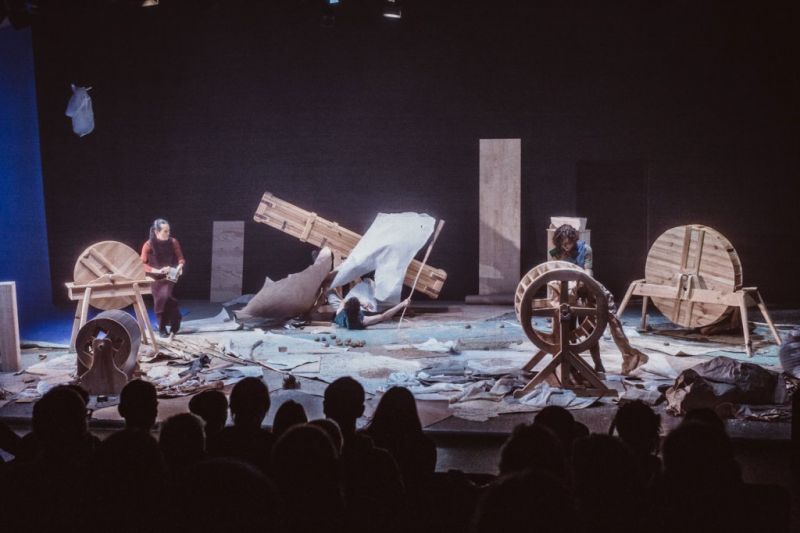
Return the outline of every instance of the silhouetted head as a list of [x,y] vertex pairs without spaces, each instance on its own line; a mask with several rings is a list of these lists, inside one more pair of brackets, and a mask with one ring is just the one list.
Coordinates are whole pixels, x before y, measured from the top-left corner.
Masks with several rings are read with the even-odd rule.
[[536,468],[547,471],[563,480],[566,473],[566,469],[564,453],[560,442],[553,432],[540,424],[535,423],[528,425],[522,424],[517,426],[502,448],[499,469],[501,475],[517,472],[531,468]]
[[32,421],[33,431],[35,436],[45,453],[53,453],[68,452],[85,443],[87,432],[86,405],[80,395],[70,387],[60,386],[52,389],[46,393],[34,404]]
[[701,422],[684,421],[680,426],[669,433],[663,445],[664,476],[678,483],[692,480],[687,484],[687,491],[699,490],[711,487],[723,487],[727,488],[741,480],[739,467],[735,460],[730,440],[724,431],[713,425]]
[[328,434],[318,426],[309,424],[301,424],[289,428],[276,442],[272,450],[271,461],[273,474],[281,492],[299,494],[332,490],[338,491],[340,483],[338,467],[338,454]]
[[[166,477],[166,468],[156,440],[150,433],[139,429],[126,429],[112,434],[101,443],[91,460],[87,502],[92,502],[92,528],[98,530],[142,531],[152,527],[152,515],[141,510],[156,507],[153,495],[161,494]],[[126,502],[130,509],[139,511],[125,513],[124,522],[120,524],[119,502]]]
[[[477,504],[471,529],[475,533],[488,533],[524,531],[538,532],[557,531],[567,533],[574,531],[572,524],[574,510],[570,494],[562,481],[549,473],[538,469],[529,469],[502,477],[494,482],[484,491]],[[536,511],[531,510],[534,501]]]
[[364,325],[361,318],[361,304],[357,297],[352,297],[345,300],[344,308],[348,321],[348,329],[364,329]]
[[341,454],[343,443],[343,436],[339,426],[333,419],[325,418],[320,419],[316,419],[309,422],[308,424],[321,428],[328,436],[331,440],[338,455]]
[[[280,522],[278,500],[274,487],[257,468],[245,462],[230,458],[218,458],[203,461],[191,467],[177,480],[176,488],[167,508],[166,526],[159,529],[181,531],[275,531]],[[214,498],[213,505],[208,505],[209,489],[225,497]]]
[[189,410],[203,419],[205,423],[205,432],[206,436],[212,436],[218,434],[224,427],[227,420],[228,412],[228,401],[224,393],[218,390],[206,390],[192,397],[189,403]]
[[337,379],[327,387],[324,393],[323,409],[326,416],[336,421],[339,425],[343,432],[355,430],[355,421],[364,413],[365,392],[361,384],[351,377],[342,377]]
[[113,484],[120,483],[127,479],[159,478],[164,472],[164,466],[163,459],[156,440],[149,432],[125,429],[112,434],[102,442],[95,455],[95,461],[100,467],[104,478]]
[[638,464],[630,449],[618,438],[607,435],[594,434],[577,440],[573,445],[572,462],[575,488],[581,505],[594,509],[602,502],[601,507],[613,506],[613,501],[618,501],[622,505],[641,495],[644,488],[641,484]]
[[277,438],[292,426],[305,423],[308,421],[306,413],[302,405],[292,400],[287,400],[279,407],[275,414],[272,429],[273,435]]
[[235,384],[230,396],[230,408],[234,423],[237,426],[260,427],[270,407],[270,401],[269,392],[267,387],[263,380],[253,377],[247,377]]
[[205,455],[205,445],[204,422],[200,417],[190,413],[181,413],[168,418],[161,426],[159,441],[159,445],[165,461],[172,473],[180,471],[191,465],[201,461]]
[[660,435],[661,419],[659,415],[654,412],[652,408],[640,400],[636,400],[622,404],[616,414],[609,433],[613,433],[615,427],[620,438],[624,442],[637,454],[650,454],[657,449]]
[[572,414],[565,408],[558,406],[547,406],[535,416],[534,422],[550,429],[559,439],[565,451],[568,452],[571,448],[572,443],[576,437],[576,433],[575,420]]
[[705,408],[696,408],[687,412],[682,423],[693,422],[699,423],[711,426],[719,430],[724,433],[726,433],[725,423],[713,409],[707,407]]
[[406,387],[392,387],[382,396],[376,409],[372,420],[367,430],[368,433],[376,435],[405,435],[415,433],[421,433],[422,429],[414,396]]
[[84,402],[85,405],[88,405],[90,400],[90,396],[87,390],[78,384],[72,383],[70,384],[62,385],[62,386],[70,389],[78,393]]
[[142,429],[148,431],[154,426],[157,417],[158,409],[157,393],[153,384],[139,379],[135,379],[126,384],[122,390],[120,396],[120,402],[118,406],[118,412],[125,419],[127,428],[136,429]]

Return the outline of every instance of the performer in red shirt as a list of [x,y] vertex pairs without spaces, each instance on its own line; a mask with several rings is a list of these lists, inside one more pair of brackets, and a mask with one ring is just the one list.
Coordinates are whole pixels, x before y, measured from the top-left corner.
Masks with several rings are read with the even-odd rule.
[[151,288],[154,301],[155,312],[158,319],[159,332],[163,336],[168,336],[167,327],[169,325],[173,334],[178,332],[181,322],[181,316],[177,300],[173,295],[174,286],[182,272],[186,262],[178,240],[170,236],[170,224],[164,219],[159,218],[154,221],[151,227],[149,240],[145,242],[142,248],[141,257],[146,273],[151,277],[156,279]]

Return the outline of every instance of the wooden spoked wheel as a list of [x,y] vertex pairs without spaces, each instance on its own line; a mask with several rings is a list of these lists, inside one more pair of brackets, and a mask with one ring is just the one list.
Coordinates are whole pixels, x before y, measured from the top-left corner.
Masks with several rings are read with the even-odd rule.
[[[672,228],[657,238],[648,254],[645,269],[645,281],[649,284],[677,287],[681,291],[688,292],[694,289],[708,289],[727,294],[742,288],[742,266],[738,255],[729,240],[712,228],[696,224]],[[675,298],[652,297],[652,301],[658,310],[674,323],[687,328],[704,327],[727,318],[734,309],[728,305],[694,302],[679,296]]]
[[[114,241],[103,241],[92,245],[81,253],[78,258],[74,270],[74,283],[79,284],[88,284],[104,276],[110,275],[135,280],[145,279],[145,271],[139,255],[130,247],[122,243]],[[136,299],[132,296],[92,299],[91,306],[104,310],[120,309],[132,304]]]
[[[608,302],[603,287],[586,273],[583,269],[571,263],[559,261],[553,261],[538,265],[526,274],[519,283],[515,296],[515,311],[526,336],[541,350],[553,355],[567,349],[575,354],[589,349],[597,343],[605,330],[608,318]],[[556,330],[564,317],[570,317],[576,323],[569,336],[569,347],[562,347]],[[548,331],[538,328],[534,318],[552,318],[554,331]]]

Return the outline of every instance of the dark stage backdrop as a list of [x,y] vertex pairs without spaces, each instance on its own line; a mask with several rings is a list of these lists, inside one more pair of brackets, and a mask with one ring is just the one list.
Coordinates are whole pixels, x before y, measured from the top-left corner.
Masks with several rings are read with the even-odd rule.
[[[322,1],[165,2],[156,9],[97,8],[77,15],[39,17],[33,30],[52,282],[55,298],[62,298],[78,252],[94,241],[113,238],[140,248],[152,218],[167,217],[190,262],[180,291],[183,297],[206,298],[209,291],[212,221],[246,219],[244,289],[255,292],[266,275],[276,279],[308,265],[311,247],[251,220],[261,195],[265,190],[357,231],[364,231],[378,211],[423,211],[448,222],[429,262],[450,273],[442,298],[455,299],[477,292],[478,204],[478,139],[522,138],[524,270],[545,257],[545,229],[550,215],[589,215],[599,269],[618,288],[642,274],[643,254],[660,232],[679,224],[706,223],[730,238],[743,259],[746,285],[759,285],[769,303],[800,303],[795,247],[799,221],[793,182],[798,174],[798,55],[794,45],[797,9],[754,10],[748,2],[539,2],[405,1],[402,21],[381,18],[381,2],[341,2],[334,27],[322,27]],[[85,138],[76,138],[64,113],[71,82],[92,87],[97,130]],[[633,189],[614,189],[631,181]],[[642,190],[638,172],[647,178]]]

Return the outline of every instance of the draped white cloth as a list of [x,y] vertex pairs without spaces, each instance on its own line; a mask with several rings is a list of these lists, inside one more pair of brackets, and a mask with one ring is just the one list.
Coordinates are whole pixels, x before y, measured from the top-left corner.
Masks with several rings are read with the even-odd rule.
[[340,266],[331,288],[336,288],[370,272],[375,271],[375,298],[382,303],[396,303],[400,301],[401,291],[406,271],[413,258],[430,237],[434,229],[436,219],[426,214],[407,212],[392,214],[380,213],[347,258]]

